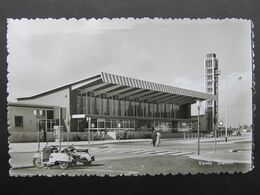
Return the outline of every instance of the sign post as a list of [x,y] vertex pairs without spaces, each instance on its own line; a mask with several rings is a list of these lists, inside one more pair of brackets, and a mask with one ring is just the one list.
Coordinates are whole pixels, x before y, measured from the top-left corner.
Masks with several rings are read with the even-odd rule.
[[[93,128],[95,128],[95,124],[93,123],[91,124],[91,129],[92,129],[92,141],[94,141],[94,137],[93,137]],[[93,143],[93,142],[92,143]]]

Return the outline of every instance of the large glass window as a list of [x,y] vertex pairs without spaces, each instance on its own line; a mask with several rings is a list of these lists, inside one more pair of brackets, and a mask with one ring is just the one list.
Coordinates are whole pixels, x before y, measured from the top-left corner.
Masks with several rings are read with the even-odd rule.
[[102,129],[105,128],[105,122],[103,121],[99,121],[101,122],[98,122],[97,126],[98,125],[97,127]]
[[144,117],[148,117],[148,109],[149,111],[148,103],[144,103]]
[[154,116],[155,113],[155,109],[154,104],[150,104],[150,107],[151,115],[149,116],[154,117],[155,115]]
[[54,117],[54,111],[52,110],[47,110],[47,119],[53,119]]
[[136,111],[135,106],[135,102],[133,101],[131,101],[131,115],[129,116],[136,116],[136,112],[135,109]]
[[114,116],[118,116],[119,110],[119,100],[113,100],[113,106],[114,110],[113,108],[113,114]]
[[130,121],[128,120],[124,120],[123,123],[123,128],[130,128]]
[[[178,107],[177,109],[176,105],[161,103],[150,103],[144,102],[137,100],[130,101],[126,98],[122,100],[115,99],[115,96],[111,99],[106,98],[105,93],[97,97],[93,97],[94,94],[88,93],[87,96],[77,96],[77,107],[78,113],[82,113],[99,115],[122,116],[124,117],[129,116],[150,117],[167,118],[178,118],[179,114]],[[47,118],[53,118],[53,113],[49,112]]]
[[124,101],[120,101],[120,113],[121,111],[120,116],[125,116],[125,102]]
[[103,113],[101,114],[106,115],[110,114],[108,112],[108,100],[106,99],[102,99],[103,107]]
[[109,99],[109,115],[113,115],[113,99]]
[[143,108],[144,110],[143,102],[138,102],[138,116],[143,117]]
[[112,128],[117,128],[117,120],[112,120]]
[[135,128],[135,122],[136,121],[132,120],[130,122],[130,128]]
[[86,96],[84,96],[86,95],[82,96],[82,111],[84,114],[88,112],[87,111],[86,108],[87,110],[87,106],[86,102],[87,104],[86,100]]
[[91,96],[89,96],[88,99],[88,109],[89,107],[88,112],[90,114],[94,114],[95,100],[95,98]]
[[102,115],[102,102],[100,97],[96,97],[96,113],[94,114],[101,115]]
[[125,101],[125,116],[128,116],[129,114],[130,105],[129,101]]
[[81,101],[81,97],[79,94],[76,98],[76,109],[77,113],[81,113],[81,107],[82,109]]
[[91,113],[89,111],[89,97],[90,96],[86,95],[85,103],[86,107],[85,112],[87,114]]
[[111,128],[112,123],[111,120],[106,120],[105,124],[105,128]]

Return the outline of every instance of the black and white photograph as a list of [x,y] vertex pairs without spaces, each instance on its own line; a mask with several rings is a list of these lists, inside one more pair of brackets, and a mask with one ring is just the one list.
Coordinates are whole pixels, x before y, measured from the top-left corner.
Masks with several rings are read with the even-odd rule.
[[243,19],[188,19],[133,18],[67,19],[31,19],[27,18],[17,19],[7,18],[8,80],[8,120],[10,167],[9,176],[77,176],[81,175],[112,176],[127,176],[181,174],[246,173],[254,169],[253,153],[252,88],[254,84],[252,71],[253,67],[253,24],[251,20]]

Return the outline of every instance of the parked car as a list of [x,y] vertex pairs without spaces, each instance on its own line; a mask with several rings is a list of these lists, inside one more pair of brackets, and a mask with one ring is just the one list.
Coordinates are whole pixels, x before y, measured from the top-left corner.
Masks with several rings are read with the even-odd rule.
[[206,138],[213,138],[214,136],[214,132],[210,132],[210,133],[206,135]]
[[232,132],[232,136],[241,136],[241,131],[240,130],[236,130]]

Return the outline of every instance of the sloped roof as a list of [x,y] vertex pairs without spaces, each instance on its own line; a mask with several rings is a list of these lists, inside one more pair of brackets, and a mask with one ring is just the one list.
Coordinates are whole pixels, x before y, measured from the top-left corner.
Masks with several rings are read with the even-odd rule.
[[163,84],[156,83],[127,77],[108,73],[103,72],[95,76],[91,77],[75,82],[53,89],[43,93],[37,94],[33,96],[29,97],[18,98],[17,101],[23,100],[34,99],[38,97],[42,96],[64,89],[69,88],[73,90],[78,90],[83,94],[89,91],[94,91],[97,96],[106,93],[111,97],[115,95],[119,96],[119,98],[132,97],[138,98],[149,101],[154,101],[174,103],[180,104],[189,103],[193,103],[197,100],[217,100],[217,96],[215,95],[199,92],[187,89],[180,88]]

